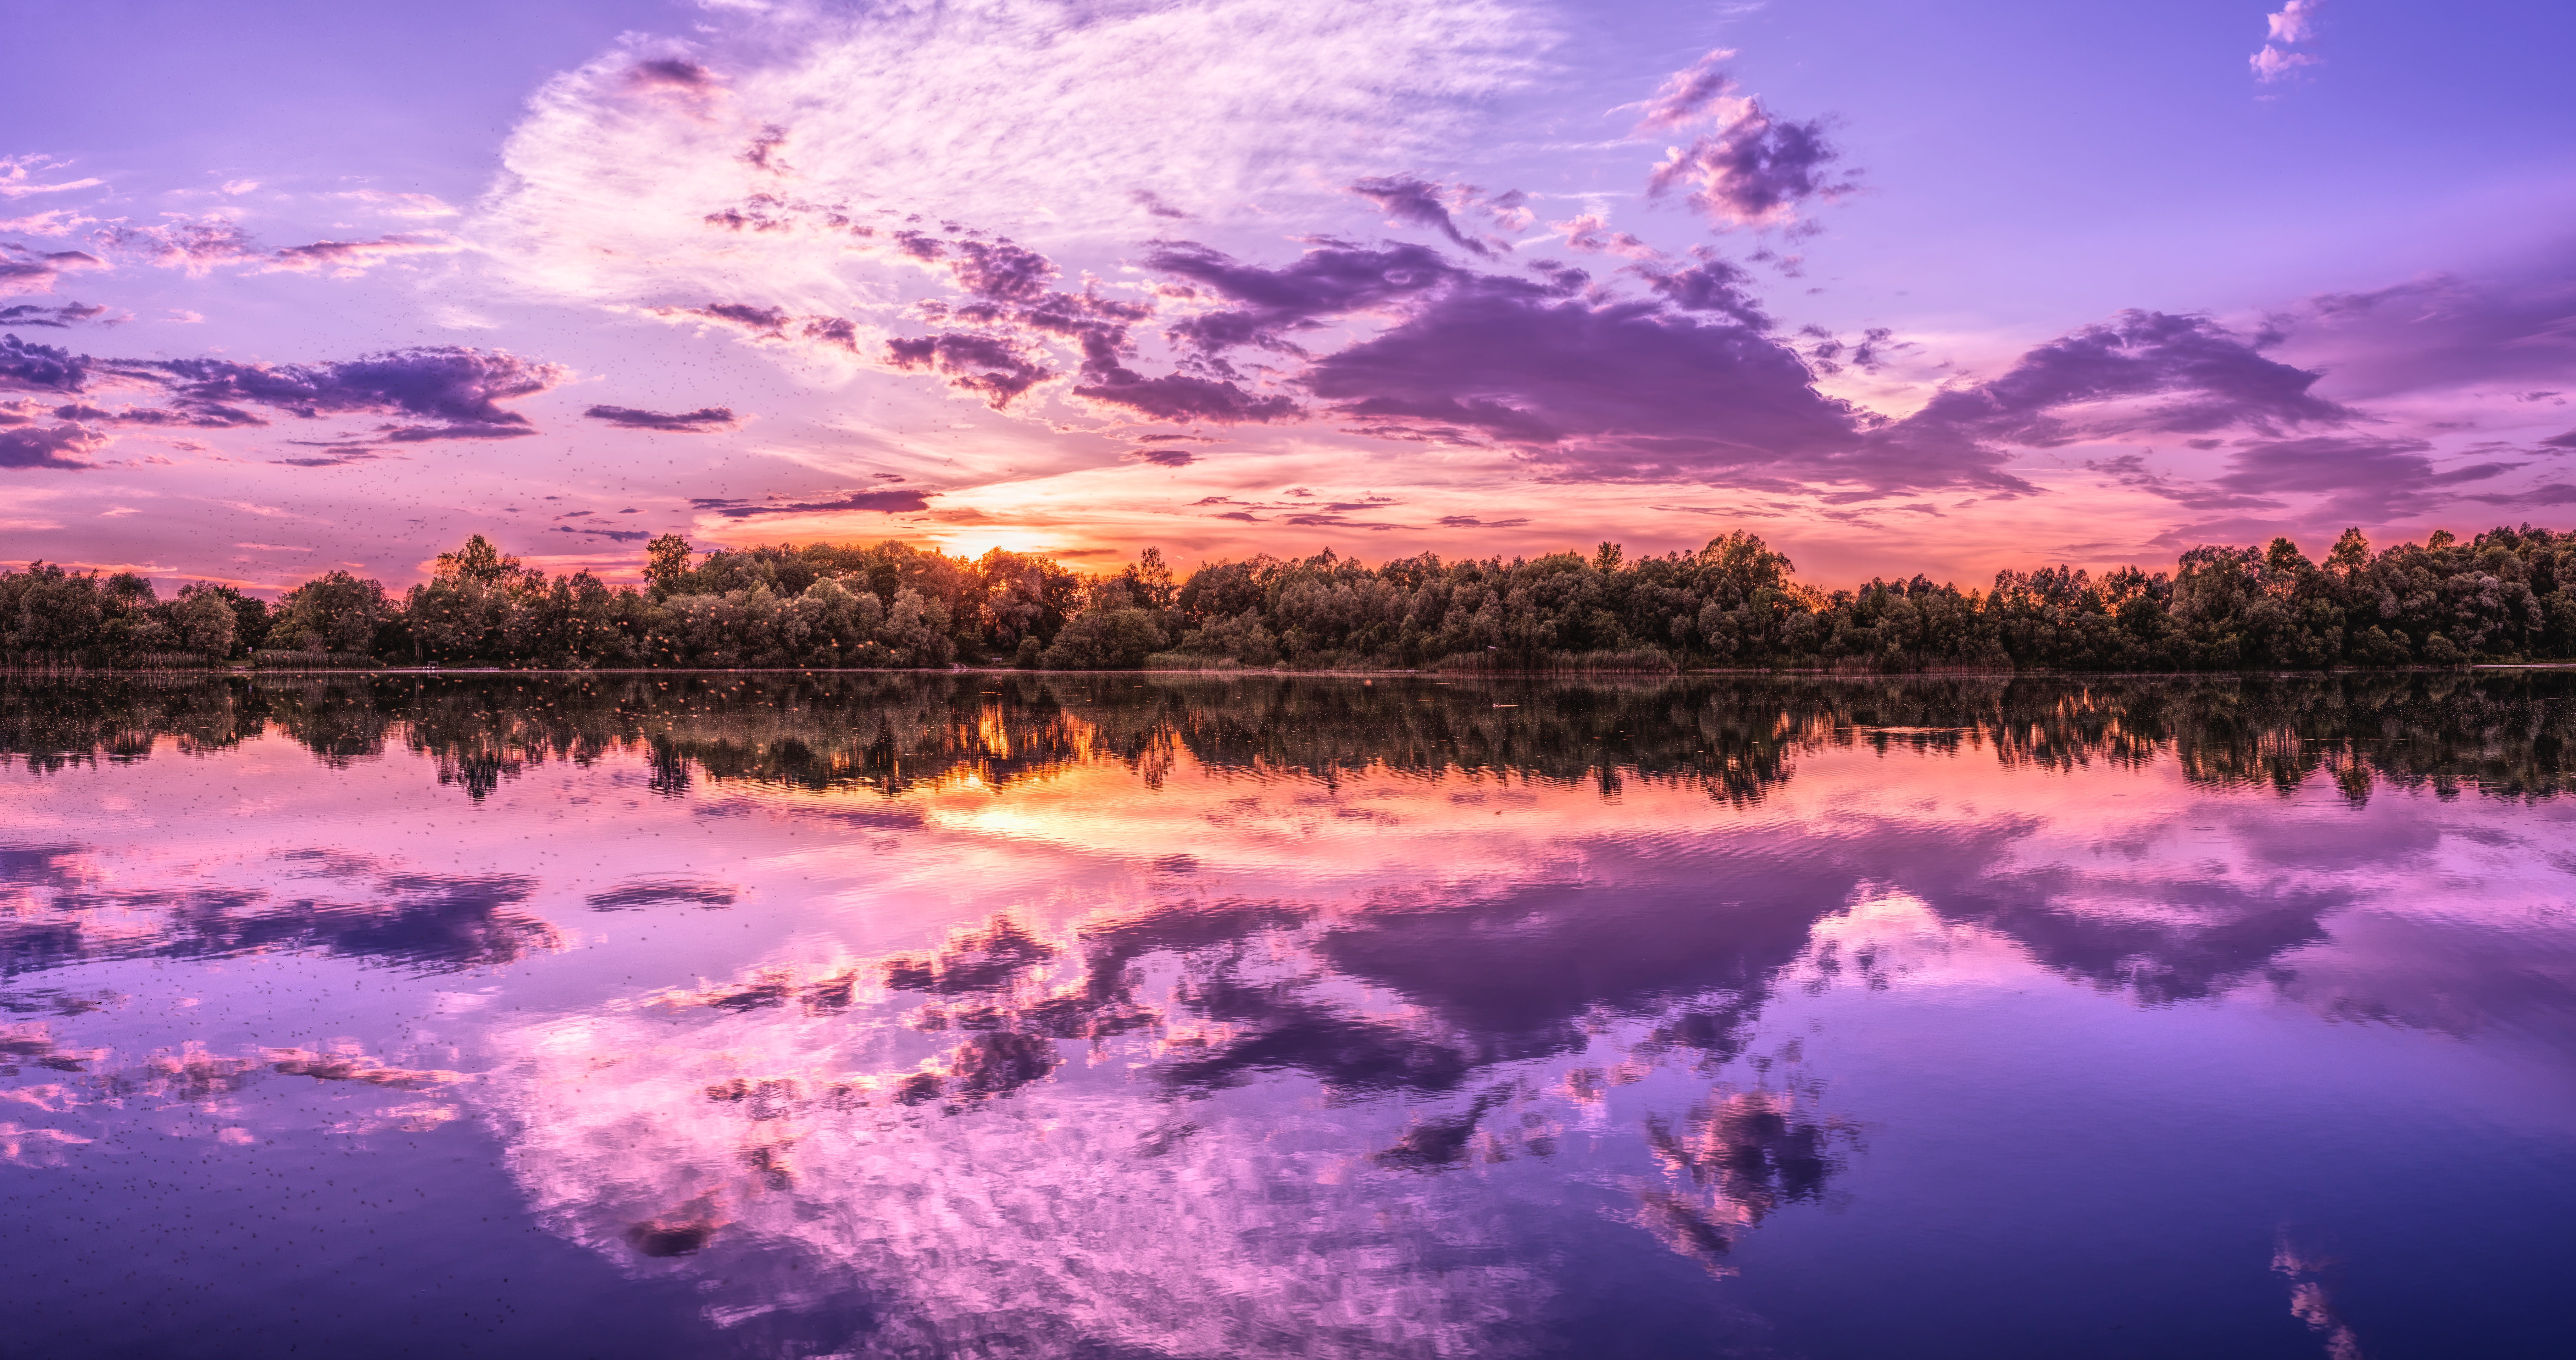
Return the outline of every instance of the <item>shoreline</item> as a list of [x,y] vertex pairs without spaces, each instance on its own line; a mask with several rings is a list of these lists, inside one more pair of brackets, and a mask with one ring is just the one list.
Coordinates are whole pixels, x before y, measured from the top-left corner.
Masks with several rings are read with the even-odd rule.
[[1236,679],[1249,678],[1401,678],[1453,682],[1464,679],[1530,680],[1588,678],[1684,679],[1707,677],[1792,677],[1868,681],[1975,678],[2020,679],[2169,679],[2269,677],[2329,678],[2365,675],[2576,670],[2576,660],[2310,669],[2119,671],[1933,667],[1904,673],[1810,667],[1637,670],[1633,669],[1437,670],[1386,668],[1158,668],[1059,670],[1005,666],[895,667],[454,667],[417,666],[285,667],[224,666],[132,668],[73,666],[0,666],[0,678],[55,676],[253,678],[262,676],[443,677],[702,675],[896,675],[926,677],[950,675],[1082,677],[1139,676]]

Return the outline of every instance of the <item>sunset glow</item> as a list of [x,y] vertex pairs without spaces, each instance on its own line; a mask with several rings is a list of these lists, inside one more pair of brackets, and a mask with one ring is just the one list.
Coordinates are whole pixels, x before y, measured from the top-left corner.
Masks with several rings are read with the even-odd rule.
[[[2561,459],[2570,449],[2569,107],[2549,94],[2570,21],[2558,8],[2495,4],[2471,12],[2217,0],[2081,17],[1994,10],[1958,23],[1885,0],[1720,7],[1205,2],[599,3],[543,8],[474,3],[308,20],[296,4],[163,17],[154,50],[218,58],[125,62],[118,30],[38,10],[14,31],[51,68],[104,75],[13,81],[1,157],[1,556],[277,589],[346,563],[399,589],[473,531],[550,568],[633,580],[645,537],[676,530],[702,547],[891,537],[972,556],[995,546],[1103,566],[1157,544],[1178,567],[1248,554],[1507,555],[1621,540],[1634,555],[1755,529],[1823,584],[1920,571],[1972,585],[2001,566],[2163,564],[2194,543],[2471,532],[2576,505]],[[270,89],[284,66],[331,74],[292,96]]]

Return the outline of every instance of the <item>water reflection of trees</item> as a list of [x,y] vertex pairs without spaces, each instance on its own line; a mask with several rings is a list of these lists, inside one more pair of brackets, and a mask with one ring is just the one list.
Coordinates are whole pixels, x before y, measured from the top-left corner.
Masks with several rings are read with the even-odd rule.
[[181,754],[216,752],[271,731],[302,743],[329,765],[373,758],[395,744],[431,757],[440,778],[478,799],[531,766],[642,754],[658,789],[676,794],[698,780],[898,792],[966,777],[1001,787],[1075,764],[1120,763],[1155,785],[1184,757],[1213,768],[1272,768],[1331,778],[1358,771],[1499,773],[1617,790],[1624,780],[1688,783],[1740,804],[1793,777],[1798,756],[1838,749],[1987,752],[2008,766],[2134,765],[2169,753],[2196,782],[2291,789],[2324,778],[2358,801],[2379,784],[2538,798],[2576,787],[2576,682],[2552,673],[2372,673],[2337,677],[1819,680],[1778,677],[1694,677],[1635,684],[1111,676],[676,673],[588,676],[14,680],[0,684],[0,757],[40,773],[148,756],[167,738]]

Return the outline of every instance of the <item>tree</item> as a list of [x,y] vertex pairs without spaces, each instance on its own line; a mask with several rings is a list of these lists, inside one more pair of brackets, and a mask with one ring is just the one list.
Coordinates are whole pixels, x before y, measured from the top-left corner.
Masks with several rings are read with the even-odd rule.
[[201,653],[215,660],[228,659],[232,654],[239,629],[235,612],[227,601],[209,590],[184,591],[169,608],[169,621],[175,640],[182,649]]
[[685,537],[677,534],[664,534],[648,542],[645,576],[654,599],[662,599],[680,591],[691,570],[691,549]]
[[356,578],[344,570],[335,570],[297,587],[281,599],[278,618],[271,631],[273,641],[282,641],[294,649],[365,655],[371,648],[378,628],[392,610],[382,585],[377,580]]

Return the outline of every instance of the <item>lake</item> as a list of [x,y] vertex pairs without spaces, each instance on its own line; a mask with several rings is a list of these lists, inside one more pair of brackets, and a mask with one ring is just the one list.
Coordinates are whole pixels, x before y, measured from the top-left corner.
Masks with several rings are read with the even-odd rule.
[[12,1356],[1221,1357],[2353,1357],[2562,1355],[2576,1141],[2576,675],[2496,672],[2203,680],[1726,678],[1586,683],[1251,677],[667,673],[0,681],[0,1353]]

